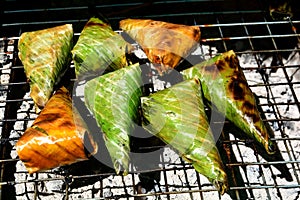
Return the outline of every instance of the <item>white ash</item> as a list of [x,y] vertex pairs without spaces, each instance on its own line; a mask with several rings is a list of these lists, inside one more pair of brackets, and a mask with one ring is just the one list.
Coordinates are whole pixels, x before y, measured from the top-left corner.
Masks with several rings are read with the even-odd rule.
[[[3,47],[1,43],[0,46],[0,63],[2,67],[0,67],[1,72],[0,81],[0,90],[1,88],[0,95],[0,119],[3,119],[4,117],[5,105],[5,101],[7,97],[7,93],[4,91],[6,90],[8,86],[6,85],[9,81],[9,75],[12,64],[11,62],[6,62],[10,59],[12,59],[12,54],[8,54],[4,53],[4,45]],[[1,136],[2,130],[2,126],[1,126],[0,127],[0,138]],[[1,124],[1,122],[0,121],[0,126]],[[2,42],[1,40],[0,42]]]
[[[272,111],[266,114],[267,119],[276,119],[276,116],[272,113],[276,112],[279,118],[288,119],[299,119],[299,114],[300,112],[295,104],[290,105],[277,105],[278,110],[274,111],[272,107],[267,106],[263,106],[263,111]],[[299,52],[294,52],[288,60],[283,60],[283,62],[289,78],[294,82],[300,82],[300,77],[299,66],[300,62],[299,57]],[[295,101],[292,95],[292,91],[287,84],[277,85],[271,86],[271,92],[273,95],[276,102],[271,103],[290,103]],[[281,125],[286,135],[291,138],[300,138],[300,124],[299,120],[292,120],[290,121],[283,121]],[[251,165],[247,167],[248,178],[250,178],[249,182],[253,183],[257,182],[258,185],[266,185],[263,181],[263,177],[260,176],[260,170],[258,165]],[[285,77],[284,68],[280,68],[274,73],[266,72],[269,74],[268,79],[270,84],[287,83],[287,77]],[[269,194],[263,189],[259,190],[253,190],[254,194],[257,199],[268,199],[268,194],[273,199],[280,199],[277,194],[277,189],[268,189]],[[246,69],[244,72],[249,85],[254,85],[263,84],[260,74]],[[252,55],[242,55],[239,59],[242,67],[247,68],[257,67],[256,61]],[[280,189],[281,196],[285,199],[295,199],[299,197],[299,189]],[[269,185],[274,185],[275,183],[269,168],[262,167],[263,172],[266,184]],[[256,162],[256,159],[250,149],[247,153],[247,149],[245,146],[242,150],[244,156],[243,159],[245,161]],[[268,92],[264,87],[251,87],[251,89],[256,95],[266,97]],[[290,159],[283,141],[277,141],[280,150],[283,156],[284,160],[289,161]],[[299,151],[295,150],[299,148],[300,143],[299,140],[293,140],[289,151],[294,151],[296,155],[295,160],[299,160]],[[284,179],[277,178],[276,181],[278,185],[297,185],[295,174],[291,170],[294,182],[288,182]],[[278,123],[271,123],[273,130],[275,130],[275,138],[282,138]],[[291,88],[295,91],[296,95],[300,94],[299,85],[295,84]],[[264,61],[262,65],[264,67],[270,66],[272,57]],[[267,99],[260,98],[260,103],[267,104]],[[272,170],[276,173],[276,169],[272,166]],[[262,157],[259,162],[265,162]],[[271,97],[270,101],[274,101]],[[241,162],[242,160],[237,160]],[[241,145],[240,148],[243,148]]]

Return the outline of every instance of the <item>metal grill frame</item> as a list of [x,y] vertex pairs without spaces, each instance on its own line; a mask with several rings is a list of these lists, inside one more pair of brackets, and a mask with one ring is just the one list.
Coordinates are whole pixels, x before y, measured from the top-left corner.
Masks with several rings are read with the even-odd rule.
[[[300,125],[300,111],[299,94],[296,89],[300,86],[300,82],[292,77],[286,70],[300,68],[300,62],[295,65],[287,65],[281,64],[269,66],[263,66],[260,56],[266,53],[277,55],[284,52],[293,53],[299,53],[299,48],[282,49],[278,47],[276,38],[295,38],[299,41],[300,35],[295,27],[300,25],[300,21],[289,19],[281,21],[272,21],[264,17],[259,21],[245,21],[244,16],[252,13],[264,16],[261,10],[256,11],[241,11],[237,14],[235,11],[192,13],[187,14],[194,18],[195,25],[200,26],[202,32],[206,32],[201,40],[201,45],[213,48],[218,44],[225,51],[230,50],[232,41],[246,41],[250,48],[239,51],[234,49],[238,57],[247,54],[253,56],[256,61],[256,65],[243,67],[246,77],[249,72],[260,74],[261,79],[254,84],[249,84],[252,90],[267,90],[268,97],[261,97],[264,102],[259,104],[265,111],[269,109],[275,118],[268,118],[264,121],[272,124],[277,123],[275,142],[281,143],[281,151],[286,161],[278,161],[268,162],[261,158],[259,154],[255,154],[255,160],[247,160],[242,153],[243,149],[247,149],[247,141],[232,137],[223,136],[220,140],[221,144],[234,149],[234,153],[237,158],[236,162],[227,163],[226,166],[239,170],[243,176],[244,184],[230,187],[230,191],[236,195],[236,199],[242,199],[240,191],[246,192],[247,199],[261,199],[260,192],[265,199],[274,199],[274,193],[277,193],[276,199],[287,199],[291,197],[283,195],[284,191],[295,191],[300,197],[300,167],[299,152],[292,147],[294,143],[300,143],[300,136],[290,136],[286,134],[285,121]],[[30,112],[26,113],[26,117],[18,118],[14,105],[26,102],[32,107],[33,103],[31,98],[18,95],[18,89],[22,87],[29,87],[25,77],[20,75],[23,67],[18,59],[17,44],[18,36],[0,38],[6,52],[1,52],[1,55],[9,55],[10,68],[4,69],[4,65],[0,64],[0,76],[10,76],[9,82],[0,84],[0,91],[5,98],[0,100],[0,107],[4,112],[0,119],[1,143],[1,156],[0,160],[1,170],[0,183],[2,199],[8,191],[14,192],[16,187],[22,186],[27,189],[22,193],[14,196],[19,198],[40,199],[49,195],[54,197],[66,199],[80,198],[91,199],[141,199],[145,198],[168,199],[183,197],[187,199],[204,199],[208,198],[225,199],[229,197],[220,196],[213,186],[200,174],[196,173],[191,165],[179,159],[170,164],[162,154],[160,161],[160,167],[156,169],[138,171],[127,176],[117,176],[113,173],[101,173],[73,176],[64,175],[46,176],[56,174],[52,171],[37,173],[32,176],[28,175],[26,171],[15,171],[11,174],[6,174],[9,168],[21,162],[16,158],[11,158],[10,153],[15,150],[11,142],[17,141],[18,137],[11,137],[12,130],[22,135],[26,128],[36,117],[35,113]],[[139,181],[139,173],[156,172],[161,174],[160,182],[156,184],[155,190],[145,194],[138,194],[136,188]],[[279,164],[287,164],[293,177],[293,181],[287,182],[275,177],[279,174],[273,166]],[[98,182],[84,191],[77,189],[73,189],[68,186],[76,180],[99,178]],[[264,72],[271,69],[282,70],[285,78],[282,82],[275,83],[271,82]],[[291,93],[291,102],[285,102],[278,98],[274,88],[278,86],[285,86]],[[42,189],[46,182],[65,182],[66,190],[46,191]],[[296,110],[297,115],[293,118],[285,118],[281,112],[281,106],[293,106]],[[287,25],[293,33],[283,34],[273,34],[272,29],[276,25]],[[261,41],[265,39],[270,40],[272,45],[271,49],[258,49],[254,43],[255,39]],[[199,24],[197,18],[203,15],[212,15],[216,23],[208,24]],[[260,35],[249,34],[249,30],[253,26],[262,26],[267,30],[266,34]],[[257,168],[261,176],[254,183],[248,174],[251,167]],[[245,32],[232,36],[223,30],[228,28],[233,30],[234,26]],[[229,22],[221,20],[231,15],[239,15],[239,22]],[[181,181],[176,184],[170,180],[170,174],[180,174]],[[2,24],[7,27],[13,27],[22,25],[35,24],[35,22]],[[49,26],[59,23],[76,23],[77,20],[47,22]],[[206,59],[215,55],[215,51],[209,51],[201,56]],[[24,122],[23,130],[15,130],[14,126],[18,122]],[[169,18],[169,14],[163,15],[143,16],[153,18]],[[108,181],[110,177],[119,180],[119,184],[115,185]],[[209,29],[218,30],[216,35],[209,37]],[[22,174],[23,179],[16,179],[15,174]],[[7,11],[7,13],[21,12],[26,13],[30,10],[22,11]],[[186,17],[187,13],[179,13],[178,17]],[[190,180],[190,174],[195,174],[194,179]],[[83,193],[87,193],[87,197],[80,196]],[[278,73],[274,71],[271,75]],[[266,102],[267,98],[271,101]]]

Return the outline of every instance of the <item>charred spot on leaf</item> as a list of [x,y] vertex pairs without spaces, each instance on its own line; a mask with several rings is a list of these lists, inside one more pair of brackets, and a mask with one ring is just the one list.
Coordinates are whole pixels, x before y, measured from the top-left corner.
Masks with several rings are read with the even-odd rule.
[[246,100],[243,104],[243,109],[245,110],[252,111],[250,112],[254,111],[255,107],[251,102],[247,101]]
[[244,80],[244,75],[240,72],[242,71],[236,70],[235,70],[231,76],[234,77],[236,77],[234,78],[240,80],[238,81],[245,83],[243,84],[247,84],[247,82],[248,81]]
[[231,67],[236,69],[240,67],[239,65],[239,61],[238,61],[237,57],[233,56],[231,56],[231,60],[230,65]]
[[160,57],[158,56],[154,56],[153,58],[153,62],[156,63],[160,63],[161,61]]
[[60,126],[61,127],[69,127],[74,125],[74,123],[68,120],[64,121]]
[[[246,112],[246,114],[251,120],[252,118],[252,121],[254,124],[260,120],[259,116],[257,115],[253,112]],[[260,128],[256,126],[256,128],[261,134],[262,132]]]
[[259,116],[255,113],[256,109],[255,105],[248,101],[245,101],[243,104],[242,108],[245,113],[253,120],[253,123],[255,123],[259,121],[260,120]]
[[205,66],[204,69],[205,71],[211,73],[217,71],[217,66],[215,65],[207,65],[209,66]]
[[225,56],[223,60],[227,63],[231,63],[231,56]]
[[150,25],[154,26],[159,22],[154,21],[151,21]]
[[216,64],[212,64],[214,65],[208,65],[203,67],[204,71],[202,72],[205,73],[209,74],[209,77],[210,75],[212,79],[216,79],[219,74],[219,71]]
[[[253,122],[256,123],[261,120],[260,119],[260,118],[257,114],[253,113],[252,116]],[[261,129],[260,132],[262,132]]]
[[196,38],[199,34],[200,30],[196,28],[194,29],[193,30],[193,37]]
[[224,68],[225,64],[226,64],[224,60],[218,60],[216,64],[216,65],[219,71],[220,69],[220,71],[224,70]]
[[[262,130],[261,129],[259,126],[255,126],[255,127],[259,133],[260,133],[263,138],[267,137],[266,136],[266,132]],[[253,119],[253,121],[254,121],[254,120]]]
[[[44,114],[42,115],[43,119],[43,120],[40,121],[43,123],[48,122],[50,123],[55,121],[56,119],[61,118],[61,117],[60,113],[53,113],[49,114]],[[38,124],[37,122],[36,124]]]
[[231,80],[230,85],[229,83],[229,88],[227,88],[231,91],[232,91],[233,96],[234,100],[243,100],[245,95],[245,91],[244,91],[243,87],[241,87],[242,82],[236,78],[232,77]]
[[198,78],[194,78],[195,83],[199,85],[200,83],[199,79]]
[[[66,93],[60,90],[59,89],[56,93],[56,94],[60,94],[59,93],[63,95],[62,97],[61,95],[61,99],[65,102],[69,102],[71,97],[70,98],[70,93],[68,92]],[[58,105],[54,107],[59,107],[63,109],[64,107],[62,105]],[[65,94],[67,95],[64,95]]]
[[91,21],[89,22],[85,25],[85,27],[98,26],[102,27],[106,26],[106,24],[96,23]]
[[230,68],[236,69],[239,65],[239,62],[237,58],[233,55],[229,56],[227,56],[225,57],[223,62],[225,62],[229,64]]

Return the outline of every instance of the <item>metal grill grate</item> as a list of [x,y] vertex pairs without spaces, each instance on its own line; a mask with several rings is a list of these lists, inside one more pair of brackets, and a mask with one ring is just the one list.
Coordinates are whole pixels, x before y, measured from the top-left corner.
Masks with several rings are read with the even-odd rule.
[[[239,57],[241,65],[252,91],[257,95],[260,106],[265,116],[265,120],[275,132],[274,139],[278,144],[284,160],[267,160],[253,149],[253,144],[249,141],[242,140],[233,136],[229,130],[224,129],[223,135],[218,139],[218,146],[231,179],[230,191],[221,197],[213,186],[202,175],[195,172],[191,165],[181,160],[172,150],[167,147],[160,149],[160,155],[156,161],[152,161],[150,169],[138,169],[126,176],[116,176],[112,171],[93,161],[75,164],[68,168],[61,168],[29,175],[17,157],[14,144],[36,117],[32,100],[29,95],[29,87],[25,77],[23,67],[17,56],[17,43],[18,39],[16,35],[0,38],[0,95],[0,154],[1,175],[0,175],[1,199],[137,199],[269,199],[300,199],[300,193],[300,105],[299,101],[300,87],[300,54],[298,44],[300,35],[295,28],[300,26],[300,21],[290,19],[279,21],[274,21],[266,17],[266,13],[260,10],[252,10],[234,11],[226,11],[177,13],[169,14],[142,15],[142,17],[178,22],[200,26],[202,33],[201,45],[194,54],[202,59],[207,59],[221,52],[233,49]],[[50,26],[61,23],[75,23],[80,31],[80,24],[88,19],[40,22],[28,21],[19,23],[11,22],[2,25],[7,29],[23,31],[35,25]],[[286,165],[291,175],[292,180],[287,181],[276,167]],[[68,80],[74,81],[73,63],[67,75]],[[31,10],[6,11],[7,15],[14,13],[27,13]],[[148,150],[155,147],[146,145],[139,150]],[[111,17],[112,24],[122,18]],[[75,7],[69,10],[88,9],[85,7]],[[123,7],[136,6],[130,4]],[[159,6],[165,5],[160,1]],[[35,10],[36,13],[44,10]],[[64,9],[53,9],[55,11]],[[154,179],[149,181],[149,177]]]

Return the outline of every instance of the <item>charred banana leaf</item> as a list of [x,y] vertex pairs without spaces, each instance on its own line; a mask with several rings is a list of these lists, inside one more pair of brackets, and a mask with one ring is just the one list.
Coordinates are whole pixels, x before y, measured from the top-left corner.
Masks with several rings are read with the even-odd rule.
[[[61,166],[67,165],[88,159],[88,157],[96,152],[98,147],[89,133],[86,125],[77,111],[72,105],[72,101],[68,91],[66,88],[62,87],[52,96],[44,108],[34,122],[31,127],[28,128],[17,142],[16,145],[16,149],[20,159],[23,162],[29,173],[32,173],[46,170]],[[91,152],[87,152],[85,146],[84,141],[88,141],[92,146]]]
[[105,143],[111,157],[116,173],[119,174],[122,170],[124,175],[128,174],[129,160],[129,154],[130,150],[129,137],[130,132],[134,129],[134,125],[138,118],[138,108],[140,104],[140,98],[142,94],[142,88],[141,90],[142,83],[141,70],[138,63],[100,76],[87,82],[85,86],[84,93],[85,103],[94,116],[99,126],[104,134]]
[[[275,162],[282,161],[283,163],[273,165],[273,167],[277,168],[281,174],[277,175],[281,178],[285,178],[288,181],[293,181],[293,178],[288,167],[284,162],[285,161],[280,151],[277,151],[273,154],[269,154],[265,152],[263,147],[260,145],[254,145],[251,143],[247,146],[254,150],[254,154],[260,153],[258,154],[262,156],[263,160],[264,159],[268,162]],[[224,126],[223,130],[229,133],[233,133],[236,137],[241,138],[243,137],[243,133],[245,135],[244,131],[235,126],[233,123],[225,123]],[[268,131],[268,132],[272,138],[275,137],[274,133],[271,128],[270,124],[266,123],[266,127]],[[265,114],[262,109],[259,105],[257,107],[260,112],[261,116],[261,117],[264,121],[266,118]],[[259,104],[259,98],[255,95],[256,102]],[[277,143],[274,143],[275,146],[276,144],[276,148],[278,148]]]
[[254,95],[249,87],[239,64],[239,61],[235,53],[231,50],[194,66],[183,71],[182,72],[184,79],[190,79],[198,75],[202,85],[202,90],[206,99],[216,106],[217,109],[226,116],[226,118],[232,122],[247,134],[245,137],[252,139],[259,145],[263,146],[267,153],[272,154],[276,153],[276,145],[270,139],[270,134],[260,116],[260,112],[258,111]]
[[67,64],[71,61],[71,54],[70,52],[73,46],[73,29],[71,24],[60,25],[56,27],[30,32],[26,32],[21,35],[18,43],[19,57],[24,67],[25,73],[30,82],[30,87],[31,91],[30,94],[36,106],[38,113],[44,107],[52,94],[54,85],[57,84],[67,68]]
[[76,73],[77,77],[94,76],[96,72],[97,74],[101,74],[105,71],[111,71],[119,69],[128,66],[126,59],[126,52],[131,49],[131,45],[124,40],[121,35],[113,31],[110,25],[97,18],[93,17],[87,22],[82,31],[79,37],[77,42],[72,50],[72,57],[74,61]]
[[213,136],[204,110],[204,106],[200,90],[201,88],[198,79],[191,79],[174,85],[171,87],[157,92],[141,98],[141,104],[144,118],[143,127],[151,133],[159,138],[167,144],[171,145],[184,159],[191,163],[196,170],[208,178],[220,192],[222,195],[228,188],[228,183],[226,174],[218,151],[216,147],[216,143]]
[[145,53],[150,62],[154,64],[154,66],[160,75],[162,76],[172,71],[171,69],[175,68],[196,48],[201,36],[201,32],[199,26],[189,26],[181,24],[176,24],[162,21],[158,21],[149,19],[131,19],[129,18],[121,20],[119,24],[120,28],[128,34],[132,39],[136,40],[141,47]]

